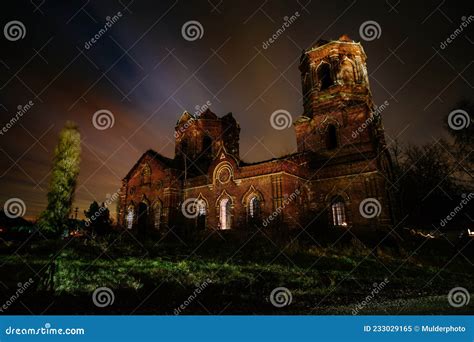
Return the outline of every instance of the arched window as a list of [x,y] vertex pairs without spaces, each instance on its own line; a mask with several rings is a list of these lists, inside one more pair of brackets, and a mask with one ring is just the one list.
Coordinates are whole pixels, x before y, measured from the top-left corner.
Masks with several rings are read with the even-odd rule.
[[347,226],[346,212],[345,205],[343,198],[339,196],[338,196],[333,199],[331,206],[332,216],[333,225],[336,226]]
[[198,215],[206,215],[207,213],[206,204],[204,200],[200,199],[198,199],[196,204],[197,208]]
[[231,203],[229,199],[230,198],[224,198],[220,201],[219,206],[219,218],[220,228],[224,230],[225,229],[230,229],[231,227]]
[[127,229],[132,229],[133,225],[134,217],[134,210],[133,206],[129,206],[127,210],[127,213],[125,218],[126,220]]
[[333,84],[332,79],[331,77],[329,64],[325,63],[323,63],[317,68],[317,73],[319,88],[320,91],[324,90],[328,88]]
[[347,59],[346,59],[341,63],[340,68],[339,77],[344,84],[347,84],[354,83],[356,78],[353,64]]
[[248,211],[249,219],[254,220],[258,219],[260,215],[260,202],[257,196],[254,195],[254,196],[250,198],[248,207]]
[[329,150],[334,149],[336,148],[338,144],[337,139],[337,130],[335,126],[334,125],[330,125],[327,127],[326,138],[326,148]]
[[141,175],[141,185],[149,185],[151,182],[151,169],[149,165],[147,164],[145,164],[142,170]]
[[206,226],[206,222],[207,208],[205,200],[199,199],[196,204],[197,208],[197,213],[198,213],[196,225],[198,229],[204,229]]
[[154,208],[154,225],[155,229],[159,230],[160,229],[161,221],[162,209],[162,205],[160,201],[158,200],[155,205]]

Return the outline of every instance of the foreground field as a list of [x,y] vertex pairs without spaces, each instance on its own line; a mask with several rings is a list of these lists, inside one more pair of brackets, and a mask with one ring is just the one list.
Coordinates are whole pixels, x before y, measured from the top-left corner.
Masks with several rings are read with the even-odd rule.
[[[114,236],[96,241],[81,239],[62,241],[38,241],[25,244],[15,243],[3,243],[0,257],[0,279],[3,284],[1,292],[4,303],[14,294],[18,286],[31,278],[34,284],[9,305],[3,313],[66,314],[289,314],[462,314],[474,312],[473,302],[458,308],[451,306],[446,298],[451,288],[462,287],[472,290],[474,279],[471,242],[463,243],[462,251],[446,242],[424,240],[404,242],[404,247],[387,245],[371,248],[353,239],[334,245],[319,246],[309,243],[280,244],[266,236],[254,235],[241,238],[230,236],[210,236],[204,241],[164,241],[142,242],[132,237]],[[98,287],[106,287],[112,290],[113,304],[99,308],[93,303],[92,294]],[[278,287],[286,287],[285,294],[275,306],[270,294]],[[277,307],[283,302],[288,305]]]

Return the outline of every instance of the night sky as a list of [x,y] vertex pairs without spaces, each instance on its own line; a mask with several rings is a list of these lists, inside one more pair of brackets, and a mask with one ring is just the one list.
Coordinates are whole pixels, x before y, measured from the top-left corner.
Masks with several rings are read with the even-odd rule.
[[[120,187],[121,180],[144,151],[151,148],[171,158],[174,153],[174,127],[183,110],[193,111],[209,102],[211,110],[221,117],[231,111],[241,126],[241,158],[246,161],[260,161],[296,151],[294,129],[274,130],[269,121],[270,115],[277,109],[289,110],[294,120],[302,113],[301,88],[298,65],[302,50],[308,48],[319,39],[336,39],[344,33],[362,43],[367,55],[371,88],[376,104],[390,103],[382,114],[388,143],[396,138],[403,143],[426,143],[443,136],[443,118],[462,98],[472,98],[474,81],[474,19],[443,50],[440,45],[473,14],[473,1],[341,1],[218,1],[45,1],[10,1],[10,5],[1,4],[0,69],[0,126],[4,127],[15,115],[18,108],[32,101],[34,105],[10,128],[0,136],[0,204],[13,197],[25,201],[27,218],[35,218],[45,206],[53,150],[60,130],[68,119],[77,122],[82,136],[82,160],[75,204],[82,212],[94,200],[101,202]],[[99,110],[110,110],[114,119],[113,127],[103,130],[95,128],[91,118]],[[359,29],[366,21],[376,21],[380,27],[380,37],[369,41],[362,39]],[[199,22],[203,29],[200,39],[186,40],[182,33],[182,26],[190,20]],[[23,38],[8,40],[3,27],[14,20],[21,22],[26,30]],[[262,46],[296,11],[300,15],[266,50]],[[114,14],[119,19],[87,49],[86,45]]]

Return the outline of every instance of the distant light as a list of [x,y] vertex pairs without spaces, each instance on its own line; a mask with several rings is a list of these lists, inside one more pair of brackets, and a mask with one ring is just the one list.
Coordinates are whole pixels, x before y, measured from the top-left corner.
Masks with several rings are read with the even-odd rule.
[[415,235],[419,235],[425,238],[434,239],[435,237],[432,233],[428,233],[426,234],[420,231],[417,231],[413,229],[410,229],[411,234]]

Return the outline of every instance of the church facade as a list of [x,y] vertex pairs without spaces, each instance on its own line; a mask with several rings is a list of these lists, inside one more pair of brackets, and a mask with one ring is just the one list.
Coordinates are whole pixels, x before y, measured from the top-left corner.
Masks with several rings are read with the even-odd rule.
[[302,54],[299,67],[302,79],[303,113],[294,123],[298,150],[293,154],[257,163],[245,163],[239,156],[239,125],[231,113],[219,117],[208,109],[195,116],[186,112],[181,115],[175,128],[175,158],[169,159],[152,150],[145,152],[123,179],[118,206],[118,222],[123,228],[145,233],[149,231],[163,231],[184,225],[196,230],[216,229],[229,230],[282,227],[301,229],[316,222],[327,227],[369,231],[389,228],[394,221],[389,187],[391,183],[391,159],[386,147],[380,114],[373,103],[369,85],[365,53],[361,44],[343,36],[333,41],[320,41]]

